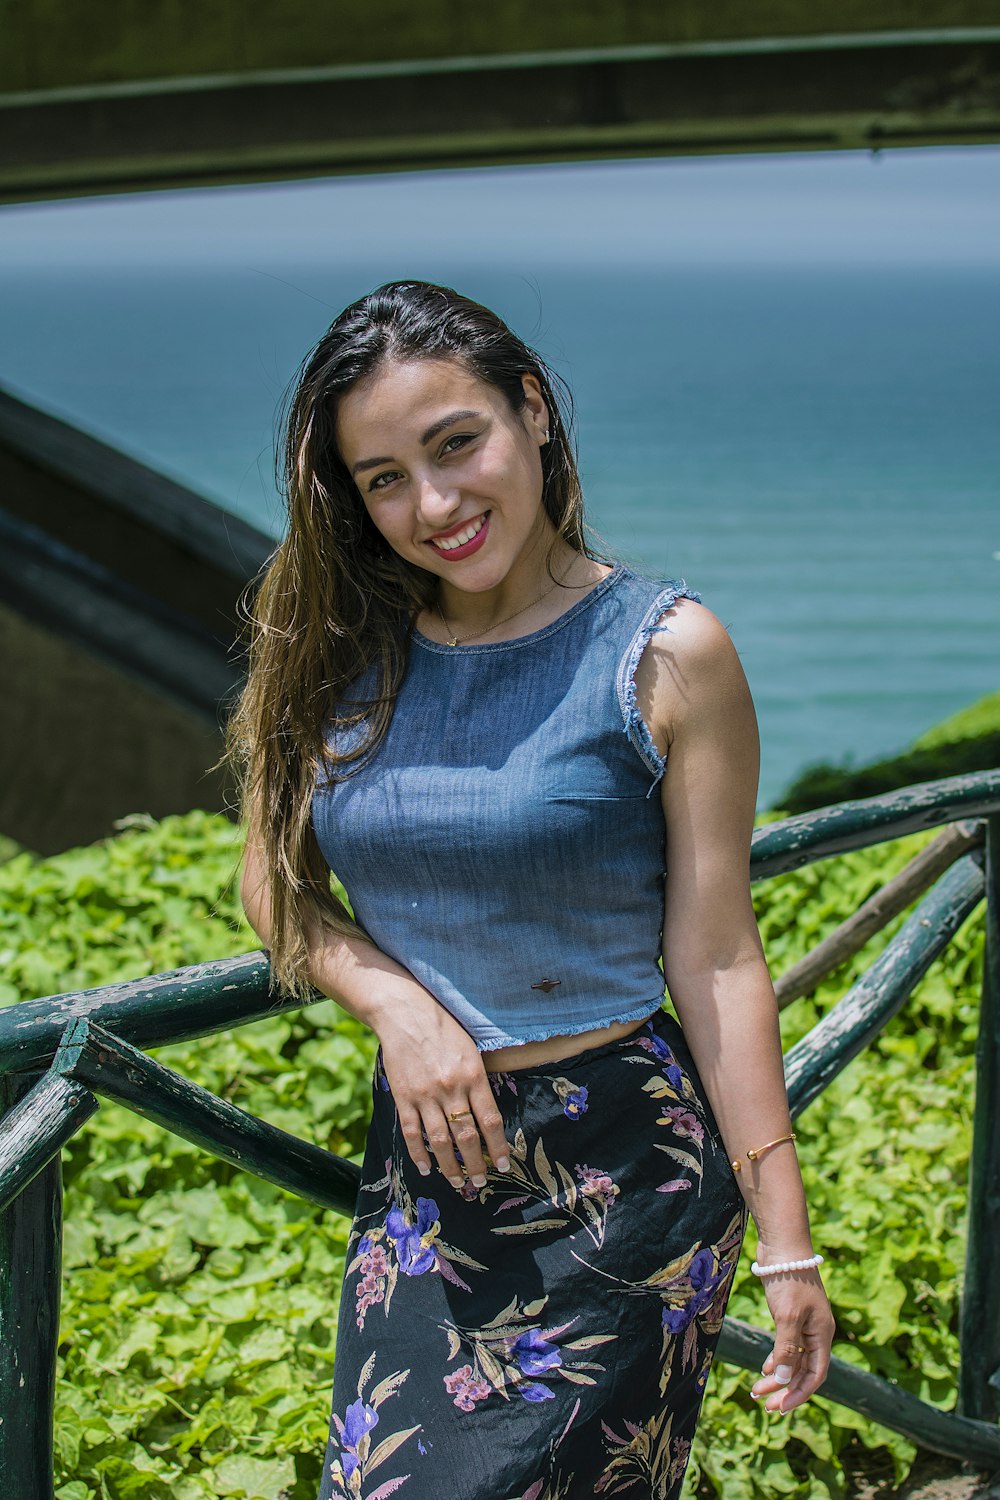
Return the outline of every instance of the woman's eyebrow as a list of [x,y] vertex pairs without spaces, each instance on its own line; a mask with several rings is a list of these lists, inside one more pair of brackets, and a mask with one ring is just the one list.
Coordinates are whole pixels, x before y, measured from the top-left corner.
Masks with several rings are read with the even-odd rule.
[[352,466],[351,472],[352,478],[363,470],[368,469],[393,462],[392,456],[380,456],[359,461]]
[[[435,422],[425,431],[420,440],[422,446],[426,446],[438,435],[449,426],[456,422],[472,419],[480,419],[483,414],[471,409],[461,409],[452,412]],[[364,470],[394,461],[390,455],[359,460],[352,467],[351,472],[352,478]]]
[[482,414],[469,408],[454,411],[431,425],[421,437],[421,445],[425,446],[429,443],[446,428],[456,422],[480,418]]

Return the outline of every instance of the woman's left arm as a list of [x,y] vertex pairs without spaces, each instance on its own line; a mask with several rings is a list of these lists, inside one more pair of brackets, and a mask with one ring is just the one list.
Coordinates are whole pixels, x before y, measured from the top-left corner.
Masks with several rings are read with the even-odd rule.
[[[663,930],[663,974],[730,1159],[741,1158],[738,1183],[757,1227],[759,1263],[809,1258],[813,1253],[804,1190],[793,1141],[781,1143],[751,1163],[745,1152],[791,1132],[776,1000],[751,899],[749,863],[759,775],[759,734],[750,690],[734,644],[719,618],[697,601],[682,599],[673,607],[643,655],[636,678],[638,704],[667,764],[660,791],[666,826],[666,878]],[[826,1379],[835,1321],[817,1269],[764,1277],[765,1292],[775,1324],[775,1343],[751,1392],[771,1410],[786,1412],[808,1399]]]

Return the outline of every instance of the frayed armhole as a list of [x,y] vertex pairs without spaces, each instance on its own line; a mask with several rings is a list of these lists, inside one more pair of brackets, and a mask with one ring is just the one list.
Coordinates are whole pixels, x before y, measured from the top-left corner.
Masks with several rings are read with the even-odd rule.
[[703,603],[701,594],[687,586],[683,579],[673,580],[659,592],[649,607],[620,661],[617,674],[617,694],[623,720],[623,728],[641,759],[654,778],[647,793],[647,799],[658,786],[666,767],[666,758],[661,756],[637,704],[636,673],[643,654],[653,634],[660,630],[669,630],[670,626],[661,618],[677,599],[684,597]]

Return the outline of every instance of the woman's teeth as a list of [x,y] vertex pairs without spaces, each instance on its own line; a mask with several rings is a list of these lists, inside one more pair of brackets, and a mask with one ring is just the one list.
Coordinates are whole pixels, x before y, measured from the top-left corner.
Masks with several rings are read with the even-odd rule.
[[464,545],[474,538],[482,528],[485,522],[485,513],[459,532],[449,538],[437,540],[433,539],[433,545],[442,550],[453,550],[460,546]]

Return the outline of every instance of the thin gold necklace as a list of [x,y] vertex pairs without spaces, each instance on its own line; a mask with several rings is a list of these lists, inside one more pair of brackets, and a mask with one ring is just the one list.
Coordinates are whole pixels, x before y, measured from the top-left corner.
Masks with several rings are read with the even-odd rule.
[[482,630],[461,636],[453,635],[452,629],[444,614],[439,599],[436,606],[448,636],[447,645],[453,647],[485,634],[525,612],[543,599],[555,588],[557,580],[554,580],[541,594],[518,610],[499,620]]

